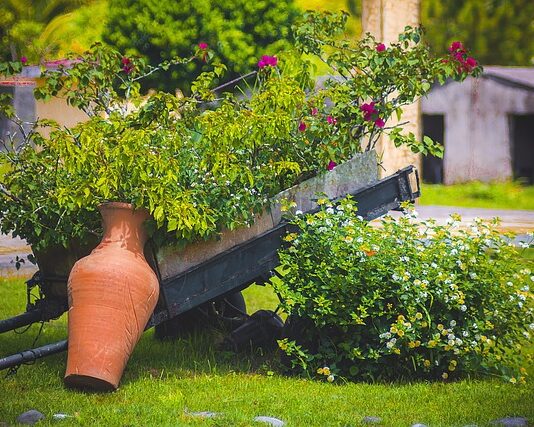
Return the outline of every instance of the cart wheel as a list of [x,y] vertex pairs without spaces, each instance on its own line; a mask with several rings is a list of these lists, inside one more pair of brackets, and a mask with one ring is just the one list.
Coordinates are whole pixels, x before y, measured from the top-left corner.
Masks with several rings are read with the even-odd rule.
[[155,326],[155,337],[159,339],[170,339],[182,337],[186,337],[194,332],[202,330],[208,327],[227,328],[234,328],[240,325],[246,318],[246,304],[243,296],[241,292],[235,292],[216,301],[205,303],[186,312],[176,316]]

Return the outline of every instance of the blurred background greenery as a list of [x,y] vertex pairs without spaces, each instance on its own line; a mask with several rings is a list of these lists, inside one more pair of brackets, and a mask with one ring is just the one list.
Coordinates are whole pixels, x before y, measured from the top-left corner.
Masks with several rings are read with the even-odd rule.
[[[97,41],[104,41],[129,54],[145,55],[154,63],[174,55],[189,55],[199,41],[206,42],[227,65],[238,73],[249,71],[261,54],[271,54],[285,46],[290,37],[290,27],[301,12],[307,9],[336,11],[345,10],[350,14],[346,35],[356,38],[361,34],[361,0],[263,0],[255,2],[244,0],[227,0],[220,2],[209,0],[177,0],[165,2],[153,0],[0,0],[0,48],[1,60],[27,58],[30,63],[61,58],[71,51],[81,52]],[[443,51],[449,43],[461,39],[483,65],[532,65],[534,57],[534,1],[528,0],[421,0],[421,20],[427,31],[427,41],[436,52]],[[159,87],[171,90],[170,82],[159,82]],[[187,70],[192,75],[199,71],[198,67]]]

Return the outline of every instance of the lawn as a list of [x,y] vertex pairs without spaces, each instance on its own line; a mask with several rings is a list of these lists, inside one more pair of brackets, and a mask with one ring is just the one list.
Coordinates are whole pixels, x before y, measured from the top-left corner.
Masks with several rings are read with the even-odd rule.
[[[45,414],[47,418],[38,425],[173,426],[191,425],[214,426],[256,426],[267,425],[251,421],[256,416],[270,416],[284,420],[287,426],[359,426],[366,415],[380,417],[384,426],[408,426],[421,422],[429,426],[463,426],[469,424],[486,425],[492,420],[506,416],[523,416],[534,421],[534,387],[529,384],[521,386],[504,383],[499,380],[469,380],[453,383],[382,384],[329,383],[286,377],[278,374],[276,359],[272,354],[237,355],[216,350],[221,336],[214,331],[171,342],[160,342],[154,339],[152,331],[147,331],[131,358],[118,391],[108,394],[89,394],[65,390],[62,383],[66,354],[55,355],[28,366],[21,367],[17,374],[0,380],[0,423],[14,424],[18,414],[33,408]],[[22,280],[0,279],[1,319],[24,311],[25,294]],[[38,326],[34,326],[24,334],[7,333],[0,335],[0,357],[30,346],[38,330]],[[245,291],[249,309],[274,308],[277,299],[268,288],[254,286]],[[38,344],[64,339],[66,332],[66,321],[64,317],[46,325]],[[211,411],[221,413],[217,418],[206,419],[191,414],[199,411]],[[74,416],[62,421],[52,421],[52,414],[62,413]]]
[[534,210],[534,186],[524,186],[514,182],[494,182],[490,183],[474,182],[452,185],[430,184],[422,184],[421,193],[419,201],[421,205],[435,205],[502,209]]

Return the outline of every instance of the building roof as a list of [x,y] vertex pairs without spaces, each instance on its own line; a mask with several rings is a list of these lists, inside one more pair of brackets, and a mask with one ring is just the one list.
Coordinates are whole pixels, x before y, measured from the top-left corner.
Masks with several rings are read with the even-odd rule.
[[501,66],[484,66],[484,70],[481,77],[492,80],[510,86],[527,90],[534,91],[534,67],[523,67]]

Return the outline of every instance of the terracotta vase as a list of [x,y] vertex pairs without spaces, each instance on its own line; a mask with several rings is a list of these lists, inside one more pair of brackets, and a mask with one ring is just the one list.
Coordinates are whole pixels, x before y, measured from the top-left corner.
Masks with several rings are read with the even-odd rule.
[[141,336],[158,300],[159,286],[157,277],[146,261],[143,250],[147,237],[142,223],[150,216],[147,210],[133,210],[132,204],[112,202],[103,204],[99,208],[103,220],[104,236],[101,242],[90,255],[77,261],[69,275],[68,286],[69,312],[68,319],[68,354],[67,367],[64,381],[67,386],[71,387],[101,391],[110,391],[117,388],[126,364],[136,344]]

